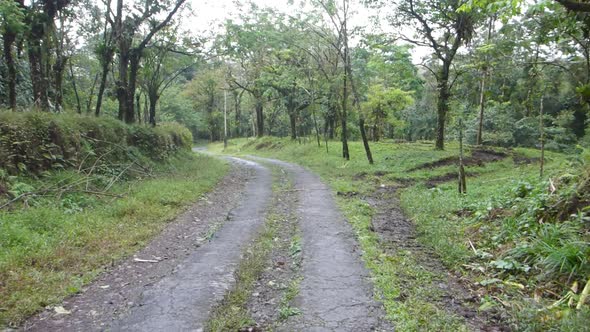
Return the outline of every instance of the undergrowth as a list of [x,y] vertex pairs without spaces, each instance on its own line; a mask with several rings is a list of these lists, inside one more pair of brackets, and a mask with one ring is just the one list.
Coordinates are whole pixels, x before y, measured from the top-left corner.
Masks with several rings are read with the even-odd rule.
[[469,276],[474,282],[474,286],[481,299],[480,310],[491,310],[501,308],[511,314],[511,328],[520,331],[581,331],[587,329],[588,307],[581,302],[581,293],[590,276],[590,219],[588,213],[588,164],[584,153],[582,157],[551,171],[546,177],[539,178],[537,168],[508,169],[494,173],[486,174],[472,180],[469,195],[458,195],[452,183],[429,190],[419,184],[403,192],[402,199],[405,209],[415,220],[426,244],[433,246],[448,266]]
[[[233,140],[224,153],[253,154],[299,163],[319,174],[334,190],[346,215],[355,228],[367,264],[370,269],[388,314],[394,325],[403,330],[449,330],[464,329],[461,319],[432,305],[438,293],[424,285],[439,277],[423,269],[410,252],[385,253],[369,225],[373,212],[363,198],[382,186],[402,187],[400,198],[404,211],[415,222],[419,241],[434,250],[449,269],[463,275],[472,281],[471,289],[480,300],[479,311],[500,310],[509,314],[511,327],[516,330],[529,331],[561,330],[570,331],[587,331],[588,304],[575,309],[580,300],[582,290],[589,277],[588,260],[590,256],[587,213],[588,161],[583,158],[573,161],[560,154],[546,152],[545,177],[539,178],[539,151],[530,149],[498,150],[505,158],[468,167],[468,195],[458,195],[454,176],[445,177],[456,172],[456,164],[445,164],[429,167],[423,166],[458,155],[455,143],[448,144],[447,151],[434,151],[431,143],[398,144],[386,142],[371,145],[376,163],[368,166],[360,142],[350,142],[352,160],[343,161],[339,142],[329,142],[328,152],[314,143],[302,144],[286,139],[266,138]],[[212,150],[221,152],[222,145],[211,145]]]

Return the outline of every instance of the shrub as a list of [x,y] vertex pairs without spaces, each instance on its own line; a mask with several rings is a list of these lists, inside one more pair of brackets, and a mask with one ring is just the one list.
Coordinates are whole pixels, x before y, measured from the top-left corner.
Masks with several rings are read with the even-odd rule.
[[154,160],[164,160],[180,150],[190,149],[192,142],[192,135],[187,129],[176,123],[166,124],[153,128],[136,125],[130,126],[114,119],[89,117],[67,114],[60,115],[30,112],[24,113],[0,112],[0,167],[11,174],[24,173],[39,174],[48,170],[75,167],[92,162],[99,159],[117,162],[127,160],[134,151]]

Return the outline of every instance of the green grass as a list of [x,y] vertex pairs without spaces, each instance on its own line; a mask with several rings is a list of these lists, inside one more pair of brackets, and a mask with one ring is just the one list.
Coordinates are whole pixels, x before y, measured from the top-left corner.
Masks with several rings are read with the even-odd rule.
[[363,251],[363,256],[365,263],[372,273],[373,280],[386,310],[387,317],[399,331],[466,331],[467,329],[459,318],[439,308],[435,301],[441,294],[434,285],[434,280],[443,280],[445,276],[441,276],[420,266],[410,251],[385,252],[379,242],[378,235],[370,229],[372,216],[374,212],[368,204],[359,198],[352,199],[339,199],[338,203],[354,229]]
[[[215,158],[187,154],[172,159],[170,163],[159,165],[156,177],[122,183],[113,187],[112,193],[123,194],[124,198],[100,197],[84,194],[70,194],[60,198],[53,197],[40,199],[29,208],[0,212],[0,325],[17,325],[27,317],[48,305],[59,303],[64,297],[76,293],[109,265],[141,248],[180,212],[214,186],[229,168],[223,163]],[[73,172],[62,172],[42,181],[49,182],[71,177]]]
[[[528,241],[526,232],[511,230],[509,218],[499,218],[500,222],[474,224],[472,217],[458,215],[456,211],[482,209],[487,212],[487,203],[493,210],[494,201],[504,199],[519,181],[539,182],[539,164],[516,165],[511,158],[512,153],[529,158],[540,158],[540,152],[532,149],[514,149],[506,159],[480,167],[474,166],[466,167],[468,195],[458,195],[456,181],[445,182],[430,190],[424,185],[427,179],[458,171],[454,165],[428,169],[408,171],[422,164],[458,155],[458,144],[448,143],[446,151],[435,151],[430,143],[395,144],[390,142],[371,143],[376,165],[368,165],[361,143],[350,142],[351,161],[341,159],[341,142],[330,142],[328,154],[325,147],[318,148],[315,143],[299,144],[288,139],[265,138],[232,140],[225,153],[246,155],[251,154],[298,163],[317,173],[337,192],[358,192],[357,196],[347,197],[339,196],[338,202],[354,228],[364,253],[363,257],[371,272],[379,294],[386,308],[387,314],[397,328],[405,331],[438,330],[442,331],[467,329],[462,320],[436,305],[436,300],[440,295],[432,286],[434,281],[446,278],[420,266],[420,260],[411,252],[402,250],[392,253],[383,251],[375,233],[370,230],[370,222],[374,211],[361,197],[372,192],[380,186],[406,184],[407,188],[400,191],[401,205],[406,214],[416,223],[419,242],[434,249],[448,268],[471,278],[474,284],[488,277],[478,271],[489,267],[471,264],[487,254],[478,249],[491,239],[509,231],[516,236],[515,241]],[[557,319],[558,314],[536,311],[550,300],[541,300],[541,304],[526,299],[535,289],[528,289],[524,292],[509,283],[515,280],[508,277],[502,285],[485,288],[489,293],[483,298],[482,309],[501,305],[493,296],[506,294],[503,300],[512,316],[514,329],[536,331],[553,326],[571,325],[579,328],[575,321],[583,321],[579,313],[568,315],[566,320]],[[568,167],[567,157],[559,153],[546,152],[546,178],[562,174]],[[214,143],[209,149],[221,153],[224,146]],[[543,326],[528,330],[527,326]],[[562,256],[571,253],[562,249]],[[475,254],[470,242],[477,248]]]

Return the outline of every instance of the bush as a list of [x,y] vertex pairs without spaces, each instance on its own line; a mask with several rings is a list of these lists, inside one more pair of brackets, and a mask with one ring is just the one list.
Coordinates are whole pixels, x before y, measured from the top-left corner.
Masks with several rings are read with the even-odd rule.
[[22,113],[0,112],[0,167],[11,174],[24,173],[38,174],[49,170],[75,167],[95,161],[99,158],[115,162],[127,160],[134,151],[154,160],[164,160],[180,150],[190,149],[192,142],[192,135],[187,129],[176,123],[164,124],[154,129],[137,125],[130,126],[114,119],[87,117],[68,114],[58,115],[47,113]]

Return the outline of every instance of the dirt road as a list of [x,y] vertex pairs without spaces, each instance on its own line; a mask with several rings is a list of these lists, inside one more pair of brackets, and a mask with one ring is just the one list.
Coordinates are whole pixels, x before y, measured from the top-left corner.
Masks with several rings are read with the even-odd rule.
[[[271,323],[267,322],[257,328],[288,331],[388,331],[393,329],[383,321],[384,312],[373,296],[373,289],[361,260],[359,250],[351,228],[339,212],[329,189],[313,174],[298,166],[267,159],[256,159],[256,162],[237,158],[227,158],[232,165],[230,173],[215,190],[171,224],[166,231],[133,257],[117,264],[79,294],[65,301],[62,306],[69,314],[49,309],[28,321],[23,329],[33,331],[205,331],[210,313],[234,284],[236,272],[248,244],[256,238],[271,207],[269,203],[283,200],[281,204],[290,204],[295,214],[295,227],[301,235],[301,260],[291,269],[299,269],[300,279],[298,293],[289,305],[297,309]],[[273,175],[270,168],[280,168],[283,174],[294,181],[289,196],[273,190]],[[268,270],[273,270],[276,259],[270,256]],[[279,299],[270,299],[261,305],[277,304]],[[253,312],[259,310],[254,306],[247,309]],[[260,289],[250,297],[259,296]]]

